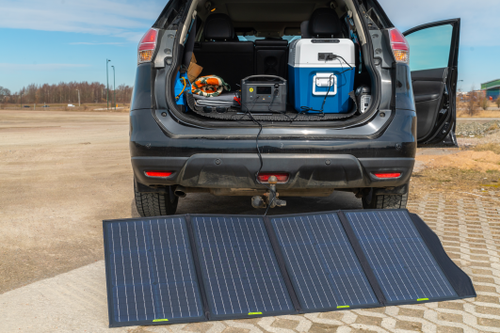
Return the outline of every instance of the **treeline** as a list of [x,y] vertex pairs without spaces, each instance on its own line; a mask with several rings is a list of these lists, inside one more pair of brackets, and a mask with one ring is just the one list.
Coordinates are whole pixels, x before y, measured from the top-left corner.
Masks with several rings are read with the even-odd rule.
[[[80,103],[101,103],[106,102],[106,85],[96,82],[92,83],[84,82],[72,82],[66,83],[62,82],[54,85],[45,84],[41,85],[31,84],[14,93],[10,93],[8,89],[0,87],[0,102],[6,104],[36,104],[67,103],[78,104],[78,94],[80,94]],[[116,88],[116,103],[130,103],[133,88],[127,85],[122,84]],[[114,99],[114,92],[111,85],[109,91],[109,100],[111,103]]]

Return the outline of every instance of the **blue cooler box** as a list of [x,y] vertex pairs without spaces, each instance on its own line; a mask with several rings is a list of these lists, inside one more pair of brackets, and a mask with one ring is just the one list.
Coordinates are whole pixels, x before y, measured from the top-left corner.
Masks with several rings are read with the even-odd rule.
[[289,98],[298,112],[308,111],[310,113],[317,113],[322,107],[323,101],[325,101],[323,113],[348,113],[352,103],[348,94],[353,90],[355,70],[355,52],[354,43],[349,39],[327,39],[302,39],[294,41],[290,46],[288,67],[289,75]]

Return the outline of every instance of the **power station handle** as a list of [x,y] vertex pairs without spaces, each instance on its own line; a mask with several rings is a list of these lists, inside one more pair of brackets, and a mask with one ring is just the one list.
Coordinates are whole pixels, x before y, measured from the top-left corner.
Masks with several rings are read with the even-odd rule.
[[250,81],[251,79],[262,78],[275,79],[279,80],[284,83],[287,81],[283,78],[275,75],[253,75],[247,77],[242,80],[242,84],[244,82]]

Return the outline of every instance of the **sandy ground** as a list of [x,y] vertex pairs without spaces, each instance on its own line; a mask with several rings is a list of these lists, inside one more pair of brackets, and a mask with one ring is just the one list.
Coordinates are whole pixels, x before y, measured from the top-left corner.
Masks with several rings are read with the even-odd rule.
[[98,220],[131,216],[132,180],[127,141],[128,125],[127,114],[99,114],[52,112],[0,111],[0,218],[2,231],[0,235],[0,293],[10,289],[96,261],[102,257],[101,236],[102,232]]

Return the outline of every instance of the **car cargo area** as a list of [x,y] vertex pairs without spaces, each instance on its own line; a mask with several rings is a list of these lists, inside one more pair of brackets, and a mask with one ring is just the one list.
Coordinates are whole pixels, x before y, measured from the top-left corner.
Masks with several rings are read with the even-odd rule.
[[184,25],[187,29],[184,44],[179,55],[181,61],[168,89],[172,89],[169,95],[175,98],[176,109],[185,116],[211,120],[249,122],[278,122],[341,121],[365,115],[370,111],[372,79],[366,67],[359,36],[362,27],[357,27],[353,12],[343,0],[327,2],[309,1],[285,2],[277,0],[244,2],[229,0],[215,1],[198,1]]

